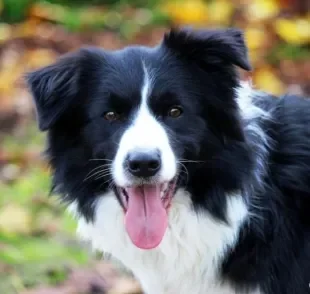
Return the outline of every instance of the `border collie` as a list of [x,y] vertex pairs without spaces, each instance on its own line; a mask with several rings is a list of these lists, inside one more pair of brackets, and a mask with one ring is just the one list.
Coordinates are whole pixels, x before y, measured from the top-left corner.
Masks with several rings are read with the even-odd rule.
[[47,153],[53,174],[53,189],[65,202],[78,219],[78,231],[82,238],[91,242],[93,248],[108,254],[119,261],[135,275],[146,294],[307,294],[310,290],[310,100],[292,95],[277,97],[257,91],[248,83],[241,83],[236,67],[251,71],[242,31],[233,28],[225,29],[196,30],[188,28],[170,29],[156,47],[131,46],[115,51],[86,47],[66,55],[53,64],[27,74],[26,79],[35,102],[38,124],[41,131],[47,131],[48,146]]

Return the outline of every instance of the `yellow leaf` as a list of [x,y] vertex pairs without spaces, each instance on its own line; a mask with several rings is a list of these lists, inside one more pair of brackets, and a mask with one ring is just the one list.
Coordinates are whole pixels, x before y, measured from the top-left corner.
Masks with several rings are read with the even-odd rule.
[[285,90],[285,88],[282,82],[278,77],[273,71],[272,68],[267,67],[263,67],[259,69],[254,73],[253,79],[255,86],[263,91],[270,92],[271,94],[278,95],[283,94]]
[[310,43],[310,19],[302,18],[301,18],[293,20],[291,19],[280,19],[276,20],[274,24],[274,28],[277,34],[285,41],[292,44],[296,44],[298,45]]
[[64,19],[66,11],[65,7],[62,6],[57,4],[51,4],[46,2],[44,3],[37,3],[33,5],[32,6],[29,12],[30,17],[34,18],[43,19],[51,21],[59,21],[62,19]]
[[247,4],[247,9],[248,19],[252,21],[262,21],[274,17],[280,12],[280,8],[278,2],[277,4],[277,0],[253,0],[248,6]]
[[[7,24],[1,23],[0,26],[0,43],[3,42],[7,41],[9,38],[10,40],[10,38],[12,34],[12,30],[11,26]],[[0,11],[1,13],[1,9],[0,7]]]
[[31,230],[31,217],[30,213],[21,206],[19,206],[14,204],[10,204],[8,205],[3,207],[0,212],[0,230],[7,233],[21,233],[26,234],[30,232]]
[[209,15],[208,13],[209,19],[209,21],[216,24],[227,25],[230,23],[232,16],[234,12],[234,6],[231,0],[219,0],[217,1],[211,1],[208,7]]
[[24,58],[25,62],[29,68],[36,68],[48,65],[54,61],[57,57],[56,53],[51,50],[47,49],[38,49],[27,52],[24,56]]
[[13,54],[12,55],[12,56],[7,55],[7,60],[6,58],[7,63],[3,64],[0,68],[0,95],[10,95],[15,89],[14,85],[18,78],[22,73],[24,69],[22,65],[23,64],[18,63],[20,62],[20,58],[19,58]]
[[199,0],[194,0],[192,1],[188,0],[183,1],[177,1],[169,2],[163,5],[162,9],[170,16],[175,23],[182,25],[200,25],[205,24],[207,20],[208,12],[207,5],[203,1]]
[[250,50],[249,49],[248,56],[249,54],[249,59],[253,65],[254,67],[264,60],[264,54],[262,50],[254,49]]
[[256,49],[261,48],[262,44],[263,45],[266,38],[266,34],[263,30],[262,28],[251,27],[246,29],[245,30],[245,38],[247,45],[251,51],[251,49]]
[[36,37],[36,32],[37,26],[39,22],[38,21],[34,19],[31,19],[17,25],[15,30],[14,33],[14,38],[19,38],[32,37]]

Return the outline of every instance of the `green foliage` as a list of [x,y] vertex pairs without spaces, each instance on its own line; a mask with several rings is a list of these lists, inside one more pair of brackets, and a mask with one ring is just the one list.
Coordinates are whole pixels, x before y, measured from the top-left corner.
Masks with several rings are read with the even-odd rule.
[[[53,285],[66,280],[68,268],[82,264],[86,264],[89,259],[89,253],[85,251],[75,236],[76,222],[64,210],[56,197],[48,197],[50,182],[49,172],[42,165],[40,160],[33,163],[29,162],[23,169],[23,172],[10,182],[0,182],[0,293],[11,294],[18,292],[26,288],[38,285]],[[5,138],[1,145],[4,150],[8,151],[10,155],[15,155],[16,159],[13,160],[12,164],[20,165],[19,160],[27,161],[27,152],[43,149],[43,137],[37,130],[36,126],[32,123],[24,132],[22,136]]]
[[62,5],[68,5],[73,6],[71,5],[77,6],[102,5],[106,6],[107,5],[119,5],[124,6],[124,5],[128,6],[143,7],[152,7],[160,2],[160,0],[147,0],[149,1],[141,0],[45,0],[46,2],[55,3]]
[[[122,7],[134,7],[153,8],[160,3],[160,0],[151,0],[147,1],[141,0],[3,0],[3,10],[0,16],[0,20],[5,22],[12,23],[23,21],[25,19],[30,8],[34,3],[51,4],[51,5],[56,4],[67,8],[68,12],[62,22],[68,29],[73,30],[78,30],[81,28],[82,20],[81,22],[80,12],[83,8],[92,6],[93,5],[97,6],[98,5],[106,7],[110,7],[110,9],[116,10]],[[99,24],[94,22],[94,26],[103,26],[105,22],[100,22],[99,19]]]
[[279,43],[278,45],[274,47],[267,57],[269,62],[273,64],[277,64],[283,60],[302,61],[306,61],[310,59],[310,53],[309,46],[304,46],[285,43]]
[[8,22],[13,22],[11,23],[22,21],[26,17],[28,9],[29,9],[32,4],[33,4],[34,0],[3,0],[3,11],[1,16],[0,14],[0,20]]

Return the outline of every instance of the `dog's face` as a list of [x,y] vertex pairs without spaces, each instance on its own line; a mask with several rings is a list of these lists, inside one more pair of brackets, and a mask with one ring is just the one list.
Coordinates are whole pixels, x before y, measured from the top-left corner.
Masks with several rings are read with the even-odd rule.
[[[168,224],[167,217],[171,201],[177,189],[193,184],[204,173],[209,173],[204,183],[209,189],[228,172],[226,159],[232,148],[237,148],[244,140],[234,96],[238,81],[233,66],[237,65],[246,70],[250,69],[243,39],[240,30],[224,30],[194,31],[187,30],[172,31],[166,35],[162,43],[155,48],[139,47],[130,47],[117,51],[110,52],[94,48],[86,48],[65,56],[54,64],[29,74],[27,80],[35,100],[40,130],[49,130],[48,154],[54,171],[54,184],[67,201],[77,201],[81,213],[87,218],[91,218],[96,200],[112,189],[125,213],[125,225],[130,238],[136,246],[146,249],[155,247],[161,242]],[[205,203],[204,191],[199,191],[193,200],[194,204]],[[225,189],[234,189],[235,182],[227,182]]]

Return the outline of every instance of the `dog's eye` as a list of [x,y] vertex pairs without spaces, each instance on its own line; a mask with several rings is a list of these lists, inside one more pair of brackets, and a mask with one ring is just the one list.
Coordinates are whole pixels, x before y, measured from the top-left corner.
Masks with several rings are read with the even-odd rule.
[[173,106],[175,107],[170,108],[168,112],[168,115],[173,118],[178,118],[183,112],[182,108],[177,106]]
[[120,117],[121,116],[117,113],[112,111],[108,111],[110,112],[106,112],[104,115],[104,118],[109,121],[114,121],[119,119]]

